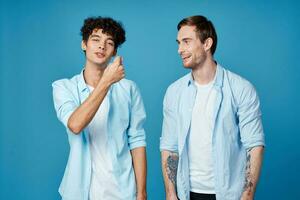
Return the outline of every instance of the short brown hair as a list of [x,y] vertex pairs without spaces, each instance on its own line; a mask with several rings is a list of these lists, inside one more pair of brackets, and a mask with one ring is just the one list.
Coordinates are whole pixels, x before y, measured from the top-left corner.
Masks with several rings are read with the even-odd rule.
[[213,42],[211,49],[212,56],[214,54],[217,46],[217,35],[214,26],[211,21],[209,21],[206,17],[198,15],[197,16],[193,16],[185,18],[178,23],[177,27],[178,31],[179,31],[181,27],[186,25],[189,26],[196,26],[196,31],[198,34],[199,38],[202,43],[204,43],[207,38],[212,38]]

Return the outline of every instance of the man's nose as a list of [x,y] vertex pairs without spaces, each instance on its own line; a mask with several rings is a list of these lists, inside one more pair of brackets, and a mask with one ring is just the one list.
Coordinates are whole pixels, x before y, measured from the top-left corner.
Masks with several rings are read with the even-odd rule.
[[182,45],[178,45],[178,54],[181,54],[183,51]]
[[100,49],[104,50],[105,48],[105,43],[104,42],[100,42],[99,46],[99,50]]

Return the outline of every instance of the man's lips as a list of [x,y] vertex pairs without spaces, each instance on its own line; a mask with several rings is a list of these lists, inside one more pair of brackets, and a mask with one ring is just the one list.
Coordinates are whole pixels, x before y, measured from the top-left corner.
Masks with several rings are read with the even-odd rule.
[[104,58],[105,56],[105,54],[103,53],[97,52],[95,53],[98,58]]
[[182,60],[185,62],[187,60],[192,56],[190,55],[186,56],[182,56]]

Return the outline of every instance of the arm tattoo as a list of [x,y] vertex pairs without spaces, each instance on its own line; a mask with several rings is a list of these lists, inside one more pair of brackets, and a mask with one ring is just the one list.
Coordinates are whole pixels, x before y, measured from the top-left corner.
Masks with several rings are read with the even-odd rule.
[[177,173],[178,161],[178,157],[177,153],[172,153],[168,156],[167,161],[166,165],[167,163],[166,169],[169,180],[172,182],[176,190],[176,181]]
[[251,157],[250,153],[251,149],[247,151],[246,167],[245,172],[245,180],[244,191],[248,191],[250,192],[253,187],[253,184],[251,176]]

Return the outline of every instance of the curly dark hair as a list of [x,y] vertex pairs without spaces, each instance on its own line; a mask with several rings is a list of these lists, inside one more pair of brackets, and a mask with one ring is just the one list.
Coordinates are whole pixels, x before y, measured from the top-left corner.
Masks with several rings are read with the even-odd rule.
[[102,29],[104,34],[108,34],[112,37],[115,44],[115,49],[117,49],[120,45],[124,43],[126,39],[125,36],[125,31],[123,27],[121,22],[115,20],[109,17],[104,17],[98,16],[100,17],[91,17],[87,18],[84,20],[84,24],[81,29],[81,34],[83,42],[87,42],[89,38],[93,31],[98,29]]

